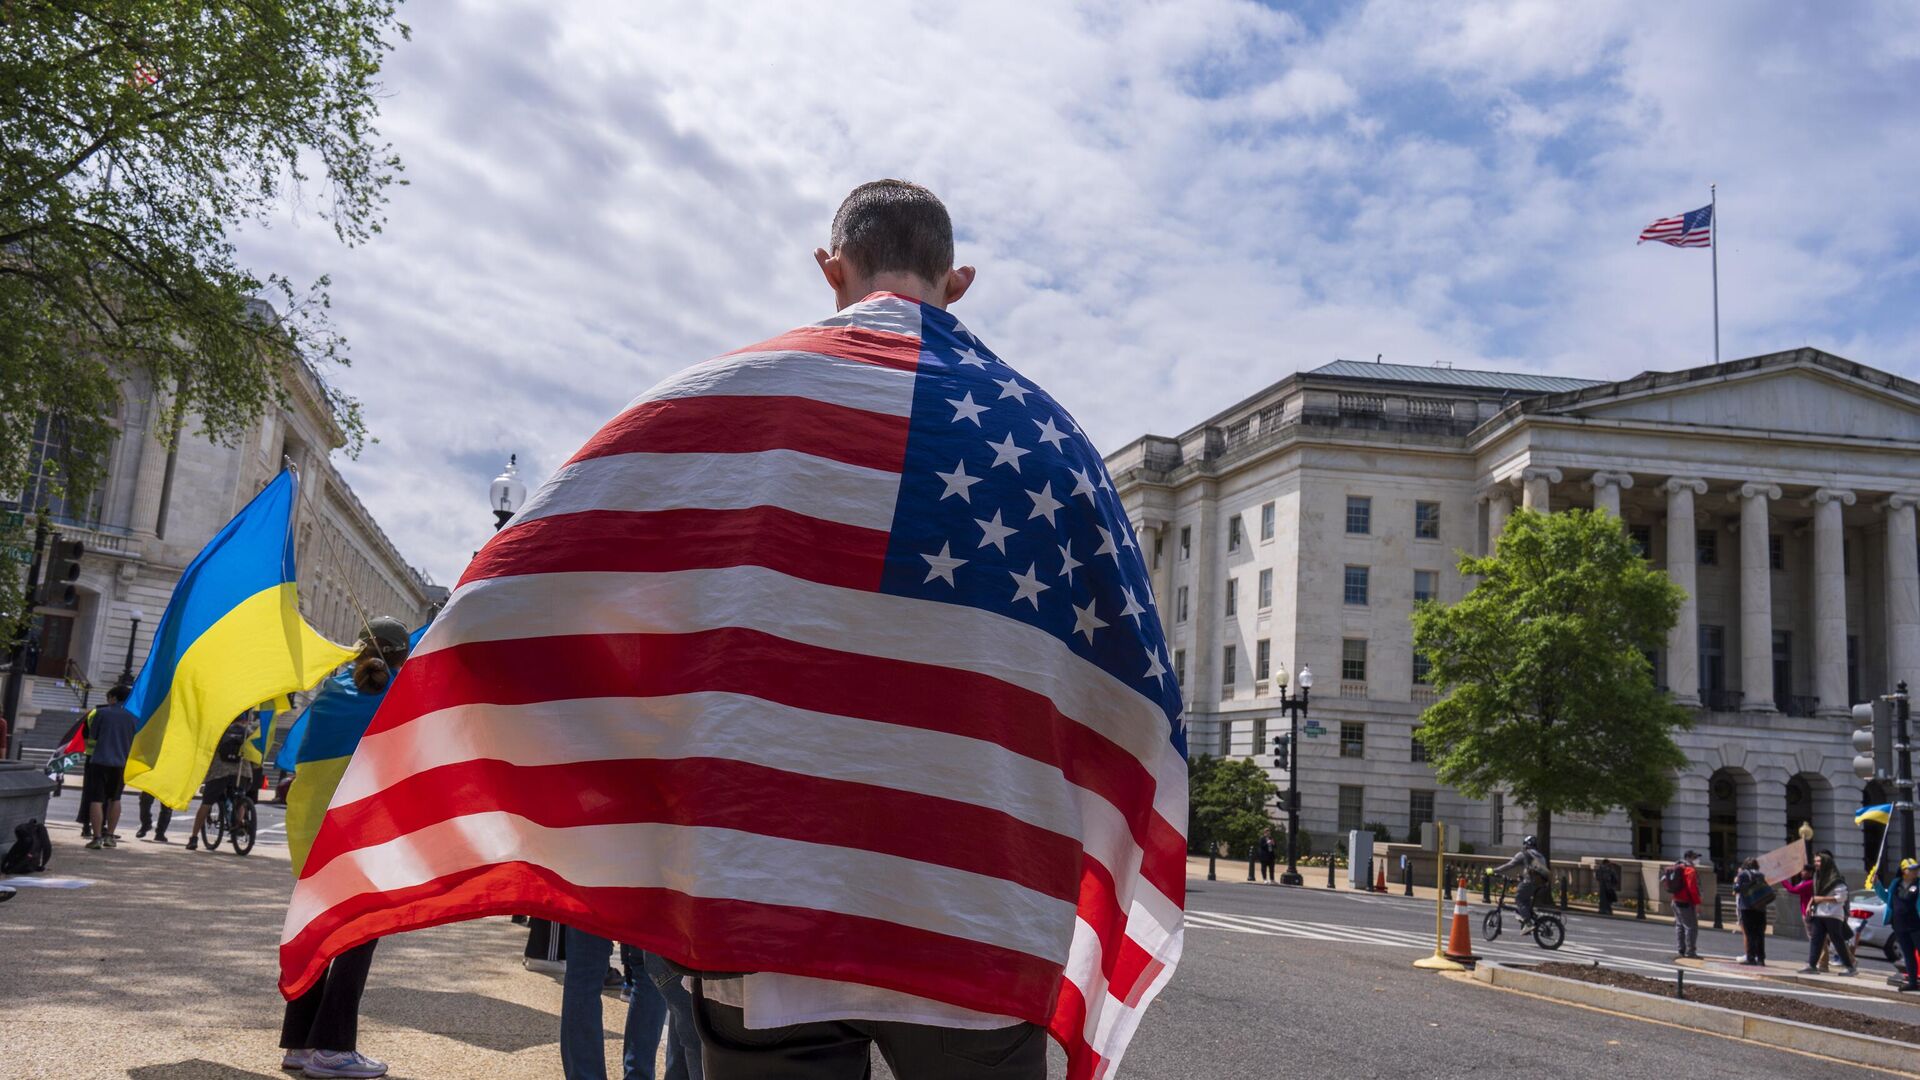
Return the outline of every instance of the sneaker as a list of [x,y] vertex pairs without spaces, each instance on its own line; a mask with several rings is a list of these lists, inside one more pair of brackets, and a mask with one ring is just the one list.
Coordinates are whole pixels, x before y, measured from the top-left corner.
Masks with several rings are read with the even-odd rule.
[[117,847],[118,839],[116,835],[110,834],[104,838],[104,846],[107,848],[113,848]]
[[198,834],[189,837],[185,849],[190,851],[198,849]]
[[88,850],[100,850],[103,846],[103,842],[97,838],[89,841],[84,847]]
[[1859,973],[1857,967],[1849,966],[1843,968],[1838,974],[1844,977],[1856,977]]
[[562,975],[565,971],[565,962],[560,960],[550,960],[543,958],[527,958],[523,960],[525,970],[552,975]]
[[1920,984],[1908,983],[1903,983],[1896,987],[1898,992],[1920,992]]
[[307,1049],[288,1049],[283,1056],[280,1068],[285,1071],[298,1072],[303,1071],[310,1059],[311,1051]]
[[335,1051],[314,1049],[310,1052],[303,1070],[304,1076],[312,1078],[373,1078],[385,1076],[389,1068],[386,1064],[366,1057],[355,1051]]
[[1795,974],[1804,975],[1816,975],[1820,973],[1817,968],[1810,966],[1798,970]]
[[153,842],[164,844],[171,843],[168,837],[162,834],[156,833],[153,837]]

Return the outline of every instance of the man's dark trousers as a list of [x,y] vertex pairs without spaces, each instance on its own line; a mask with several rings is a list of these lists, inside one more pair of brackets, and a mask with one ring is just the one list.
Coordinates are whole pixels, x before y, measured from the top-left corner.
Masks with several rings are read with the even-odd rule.
[[280,1046],[285,1049],[357,1050],[357,1024],[359,1008],[377,939],[346,951],[332,960],[327,971],[307,992],[286,1003]]
[[745,1028],[742,1010],[702,999],[697,991],[693,998],[693,1014],[701,1038],[703,1080],[865,1080],[869,1075],[872,1046],[876,1045],[895,1075],[913,1080],[1046,1080],[1046,1034],[1034,1023],[989,1030],[952,1029],[886,1021],[824,1021],[763,1030]]
[[159,807],[156,826],[153,810],[156,800],[152,793],[142,792],[138,800],[140,825],[138,835],[143,836],[151,829],[157,839],[165,836],[172,817],[173,810],[163,802],[159,803]]

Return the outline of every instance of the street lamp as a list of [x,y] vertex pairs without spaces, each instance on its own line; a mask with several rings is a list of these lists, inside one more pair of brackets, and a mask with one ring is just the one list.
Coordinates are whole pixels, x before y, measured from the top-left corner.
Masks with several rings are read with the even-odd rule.
[[510,456],[509,463],[503,472],[493,480],[490,486],[490,505],[496,517],[496,531],[503,527],[523,505],[526,497],[526,487],[517,474],[517,454]]
[[1274,673],[1274,681],[1280,692],[1279,706],[1290,718],[1290,732],[1287,761],[1288,781],[1286,800],[1288,819],[1287,848],[1287,868],[1280,880],[1283,885],[1300,886],[1303,881],[1298,869],[1299,796],[1297,782],[1301,750],[1299,725],[1300,717],[1307,713],[1309,696],[1314,680],[1310,667],[1303,666],[1299,674],[1297,696],[1286,693],[1291,678],[1283,663]]
[[119,684],[130,686],[132,682],[132,666],[138,630],[144,616],[143,611],[137,607],[129,610],[129,615],[131,624],[125,660]]

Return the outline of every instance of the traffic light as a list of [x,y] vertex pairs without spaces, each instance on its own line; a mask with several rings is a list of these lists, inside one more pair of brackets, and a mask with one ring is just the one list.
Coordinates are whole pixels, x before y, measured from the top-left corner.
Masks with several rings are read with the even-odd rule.
[[1856,775],[1862,779],[1887,778],[1893,774],[1893,718],[1892,703],[1882,698],[1876,698],[1869,703],[1852,706],[1852,715],[1856,728],[1852,734],[1852,744],[1857,753],[1853,762]]
[[77,540],[58,540],[54,542],[48,570],[42,590],[42,603],[47,606],[73,607],[77,604],[78,594],[75,584],[80,576],[84,544]]
[[1291,735],[1282,734],[1273,736],[1273,768],[1281,770],[1286,770],[1290,768]]

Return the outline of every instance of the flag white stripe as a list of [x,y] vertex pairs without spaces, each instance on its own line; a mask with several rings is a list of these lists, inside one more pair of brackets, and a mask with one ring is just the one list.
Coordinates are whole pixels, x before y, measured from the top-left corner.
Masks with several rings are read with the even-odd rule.
[[864,301],[813,325],[825,327],[838,326],[849,326],[919,338],[922,330],[921,312],[918,303],[889,296]]
[[772,506],[832,522],[885,532],[891,528],[900,478],[898,473],[873,469],[780,448],[752,453],[630,453],[569,463],[533,496],[508,528],[547,517],[593,510],[623,511],[730,510]]
[[[291,901],[286,926],[296,931],[337,904],[364,893],[405,889],[476,868],[517,860],[543,867],[578,887],[663,888],[695,897],[784,905],[871,918],[1002,947],[1057,962],[1064,961],[1075,906],[1005,880],[904,857],[732,830],[648,823],[549,828],[515,814],[492,812],[453,818],[338,857],[301,882]],[[738,874],[742,867],[810,867],[809,874]],[[990,910],[1004,915],[988,924],[967,915]]]
[[813,353],[780,351],[734,355],[691,367],[667,378],[634,401],[628,408],[647,402],[706,396],[781,396],[802,397],[876,413],[904,417],[910,415],[914,396],[915,372]]
[[809,645],[984,674],[1049,698],[1064,715],[1108,738],[1139,760],[1156,780],[1155,810],[1170,823],[1186,820],[1186,764],[1165,736],[1166,721],[1159,705],[1072,652],[1069,646],[1044,630],[979,609],[808,582],[763,567],[743,566],[658,573],[557,573],[479,580],[462,586],[430,628],[417,653],[422,656],[455,644],[555,636],[646,633],[683,634],[737,626]]

